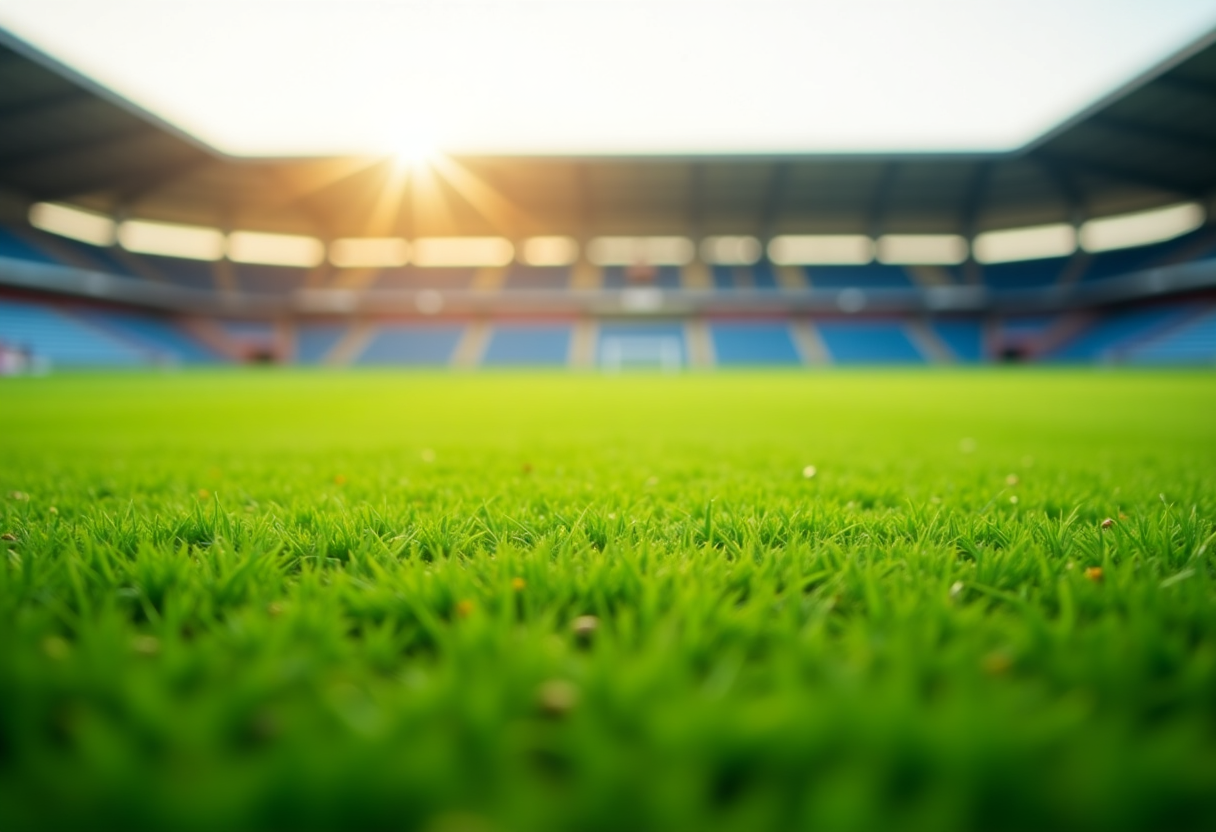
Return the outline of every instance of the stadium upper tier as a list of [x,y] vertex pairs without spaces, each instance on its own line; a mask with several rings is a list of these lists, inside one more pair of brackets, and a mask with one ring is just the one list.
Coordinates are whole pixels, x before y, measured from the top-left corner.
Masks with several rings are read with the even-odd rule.
[[682,265],[647,268],[579,263],[562,266],[534,266],[516,262],[478,267],[397,266],[344,268],[323,262],[309,268],[234,262],[224,258],[211,261],[136,252],[117,246],[91,245],[16,223],[0,226],[0,273],[6,261],[61,266],[73,270],[131,278],[152,286],[169,286],[235,296],[289,296],[330,291],[381,296],[396,291],[432,291],[481,294],[512,293],[542,294],[596,290],[656,289],[669,293],[792,294],[855,289],[879,295],[951,287],[983,287],[994,295],[1101,282],[1146,270],[1216,259],[1216,225],[1205,225],[1163,242],[1100,252],[1075,251],[1069,255],[990,264],[891,265],[875,261],[853,264],[777,265],[763,258],[754,263],[710,264],[694,259]]
[[343,238],[499,236],[515,240],[555,234],[586,241],[596,237],[674,235],[697,239],[721,235],[749,235],[766,243],[783,234],[956,235],[970,242],[986,231],[1056,224],[1080,225],[1090,219],[1184,202],[1198,202],[1210,216],[1216,185],[1216,48],[1212,34],[1033,142],[1011,153],[822,156],[436,158],[418,166],[387,158],[250,159],[225,157],[14,38],[0,31],[0,218],[19,222],[35,201],[68,202],[113,219],[141,218],[207,227],[304,235],[326,242]]

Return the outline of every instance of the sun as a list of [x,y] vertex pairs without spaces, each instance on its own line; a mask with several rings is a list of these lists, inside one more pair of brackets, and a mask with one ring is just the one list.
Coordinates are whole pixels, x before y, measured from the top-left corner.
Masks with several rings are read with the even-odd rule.
[[386,143],[388,152],[394,157],[397,166],[406,169],[414,169],[428,164],[439,154],[433,132],[418,124],[403,125],[392,131],[389,139]]
[[399,164],[408,167],[415,167],[429,163],[437,154],[437,150],[434,144],[428,138],[420,136],[410,136],[396,142],[393,150],[393,154]]

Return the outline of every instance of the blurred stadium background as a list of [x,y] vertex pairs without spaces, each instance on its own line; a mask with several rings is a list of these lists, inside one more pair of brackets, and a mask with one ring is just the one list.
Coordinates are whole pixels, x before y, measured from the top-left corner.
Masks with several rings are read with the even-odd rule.
[[1209,34],[1027,145],[1011,152],[820,155],[238,158],[219,153],[11,35],[0,31],[0,334],[11,370],[23,361],[59,367],[272,362],[318,365],[656,367],[1033,362],[1216,363],[1216,36]]

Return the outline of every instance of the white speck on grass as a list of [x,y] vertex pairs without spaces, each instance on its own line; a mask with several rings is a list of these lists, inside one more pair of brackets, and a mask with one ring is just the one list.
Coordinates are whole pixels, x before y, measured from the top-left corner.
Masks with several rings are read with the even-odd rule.
[[812,479],[816,476],[817,470],[814,465],[808,465],[803,468],[802,473],[804,478],[808,479]]
[[1012,495],[1009,499],[1009,503],[1016,505],[1019,501],[1018,496],[1016,495]]
[[949,598],[954,599],[960,596],[964,589],[964,585],[962,581],[956,581],[950,586],[949,593]]

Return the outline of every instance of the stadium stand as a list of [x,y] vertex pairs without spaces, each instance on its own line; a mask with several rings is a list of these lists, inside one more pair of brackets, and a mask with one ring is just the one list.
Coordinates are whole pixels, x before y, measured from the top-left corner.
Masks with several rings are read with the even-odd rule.
[[1164,333],[1129,348],[1123,358],[1130,363],[1141,364],[1201,364],[1216,365],[1216,309],[1211,309],[1197,318],[1189,320]]
[[483,366],[512,366],[523,365],[546,366],[560,366],[567,363],[573,329],[567,325],[515,325],[507,324],[494,326],[482,360]]
[[653,279],[640,282],[630,279],[627,268],[619,266],[604,267],[602,281],[605,288],[618,289],[635,285],[648,285],[666,289],[677,289],[681,286],[679,269],[671,266],[662,266],[654,269]]
[[427,268],[408,266],[407,267],[383,269],[379,273],[372,287],[376,289],[467,289],[472,286],[476,272],[474,268]]
[[596,356],[598,365],[611,369],[621,369],[633,367],[646,367],[672,369],[682,366],[687,362],[688,351],[683,324],[678,322],[657,323],[605,323],[599,329]]
[[330,355],[341,340],[349,331],[349,326],[338,324],[311,324],[298,327],[296,332],[294,360],[303,364],[320,364]]
[[0,342],[30,351],[36,360],[47,361],[56,366],[132,366],[148,363],[152,357],[98,328],[65,312],[45,305],[0,299]]
[[241,264],[232,264],[239,288],[245,291],[255,293],[286,293],[304,286],[307,278],[307,270],[299,268],[280,266]]
[[1201,260],[1216,257],[1216,238],[1210,229],[1202,229],[1167,242],[1093,254],[1082,277],[1083,281],[1094,281],[1181,262]]
[[570,286],[570,270],[565,267],[543,267],[514,264],[507,270],[503,284],[503,289],[537,289],[560,290]]
[[986,356],[984,344],[983,322],[972,319],[958,319],[954,320],[938,320],[931,323],[932,330],[942,342],[953,354],[956,360],[963,363],[976,363],[984,360]]
[[822,266],[806,267],[805,272],[812,288],[834,289],[851,288],[911,288],[915,285],[903,267],[872,264],[863,266]]
[[908,335],[902,322],[877,321],[873,322],[825,321],[818,324],[818,329],[833,362],[839,364],[910,364],[925,363],[925,358]]
[[385,325],[376,328],[367,344],[355,359],[355,363],[361,365],[412,365],[439,366],[448,364],[452,359],[464,330],[462,325]]
[[16,260],[27,261],[57,265],[61,265],[56,259],[38,249],[8,228],[0,226],[0,257],[8,257]]
[[1066,258],[1047,259],[987,265],[982,268],[982,283],[998,291],[1037,288],[1049,286],[1058,282],[1068,262]]
[[221,360],[220,356],[167,319],[161,317],[131,312],[107,310],[82,312],[80,316],[99,329],[122,338],[127,343],[135,345],[158,364],[201,364],[214,363]]
[[1160,305],[1151,307],[1121,309],[1100,318],[1074,338],[1047,356],[1051,360],[1067,362],[1109,362],[1117,360],[1125,349],[1154,335],[1167,332],[1184,321],[1188,315],[1188,307],[1177,305]]
[[717,364],[721,366],[744,365],[796,365],[802,362],[788,325],[783,321],[771,322],[729,322],[711,323],[710,330],[714,355]]
[[211,290],[216,288],[213,266],[210,262],[146,254],[134,255],[145,267],[145,273],[150,273],[164,281],[187,288]]

